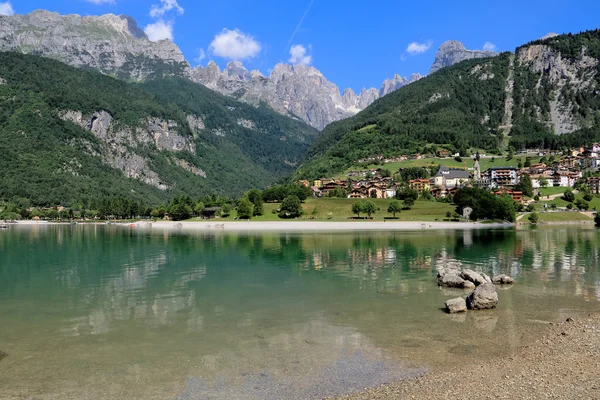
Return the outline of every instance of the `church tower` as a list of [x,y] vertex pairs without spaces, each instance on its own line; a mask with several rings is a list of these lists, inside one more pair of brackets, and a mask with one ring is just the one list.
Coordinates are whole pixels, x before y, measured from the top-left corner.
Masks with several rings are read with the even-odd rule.
[[474,171],[473,175],[474,179],[476,182],[480,182],[481,180],[481,171],[480,164],[478,159],[476,159],[474,166]]

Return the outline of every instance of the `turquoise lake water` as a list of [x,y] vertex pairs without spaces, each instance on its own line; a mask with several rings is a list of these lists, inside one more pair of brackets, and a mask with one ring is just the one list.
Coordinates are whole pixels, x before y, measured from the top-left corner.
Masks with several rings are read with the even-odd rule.
[[[482,357],[506,354],[535,339],[547,323],[598,311],[600,294],[599,231],[575,227],[522,230],[263,234],[185,233],[129,229],[118,226],[71,226],[15,226],[0,232],[0,352],[0,399],[277,399],[284,398],[315,399],[356,390]],[[499,290],[499,309],[447,316],[441,309],[446,299],[468,294],[460,290],[437,288],[435,276],[437,268],[459,265],[492,274],[505,273],[516,277],[518,284]]]

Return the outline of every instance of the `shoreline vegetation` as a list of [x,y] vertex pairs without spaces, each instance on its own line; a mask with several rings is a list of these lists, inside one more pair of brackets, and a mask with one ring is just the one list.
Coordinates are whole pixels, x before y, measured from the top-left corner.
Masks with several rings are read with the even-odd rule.
[[580,317],[568,318],[562,323],[549,322],[543,334],[534,343],[524,344],[511,354],[502,356],[478,357],[468,364],[442,367],[415,377],[343,396],[333,397],[338,400],[419,399],[445,398],[464,399],[486,399],[497,398],[501,399],[524,398],[586,399],[597,398],[600,391],[600,385],[597,381],[597,372],[600,368],[600,313]]

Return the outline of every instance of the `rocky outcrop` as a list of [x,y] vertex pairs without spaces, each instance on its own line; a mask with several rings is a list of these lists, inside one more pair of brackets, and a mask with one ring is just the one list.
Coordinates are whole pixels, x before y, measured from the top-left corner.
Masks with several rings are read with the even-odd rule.
[[[559,135],[573,132],[587,125],[581,116],[578,116],[576,110],[580,106],[571,100],[579,93],[584,92],[593,93],[597,92],[597,80],[599,59],[586,55],[586,47],[582,48],[578,57],[574,59],[563,56],[549,45],[539,44],[520,48],[517,53],[516,60],[519,66],[527,68],[531,71],[540,75],[540,81],[533,90],[540,91],[541,80],[544,79],[545,90],[551,89],[549,104],[550,113],[549,118],[542,115],[538,112],[537,118],[539,122],[546,123],[555,134]],[[564,95],[569,92],[571,96]],[[554,38],[551,36],[546,39]]]
[[187,115],[186,118],[189,127],[195,137],[197,137],[201,131],[205,129],[205,124],[203,120],[199,117],[195,115]]
[[499,54],[491,51],[477,50],[467,50],[462,43],[454,40],[450,40],[443,43],[438,50],[431,68],[429,74],[435,73],[440,69],[446,67],[451,66],[465,60],[479,58],[492,57]]
[[476,288],[467,298],[466,301],[467,308],[470,310],[474,310],[491,309],[496,307],[498,303],[498,296],[494,285],[490,283],[484,283]]
[[[103,110],[98,111],[86,117],[79,111],[65,110],[58,113],[61,119],[72,122],[92,133],[103,145],[101,156],[105,164],[122,171],[124,175],[130,178],[137,179],[163,190],[170,188],[161,179],[158,174],[151,169],[146,159],[135,152],[136,149],[145,146],[150,146],[160,150],[179,152],[185,151],[195,154],[195,144],[190,138],[182,136],[178,131],[178,124],[174,121],[166,121],[154,117],[150,117],[140,123],[135,129],[115,123],[113,117],[107,112]],[[198,175],[206,175],[202,170],[194,171],[191,166],[178,164],[183,168]]]
[[160,71],[160,75],[176,75],[185,76],[189,66],[179,48],[170,41],[164,40],[157,42],[150,41],[145,34],[137,25],[134,19],[128,16],[110,14],[99,16],[62,15],[44,10],[38,10],[25,15],[0,16],[0,51],[17,51],[39,55],[57,59],[75,67],[90,68],[128,79],[142,80],[155,75]]
[[205,171],[197,167],[193,164],[185,160],[181,159],[177,159],[176,164],[180,166],[182,168],[196,175],[204,178],[208,177]]
[[452,299],[445,302],[446,311],[451,314],[459,313],[468,311],[467,310],[466,300],[460,297],[458,298]]
[[381,88],[379,92],[379,97],[382,97],[398,89],[416,81],[423,77],[419,74],[412,74],[409,79],[400,76],[397,74],[391,79],[386,79],[383,83]]

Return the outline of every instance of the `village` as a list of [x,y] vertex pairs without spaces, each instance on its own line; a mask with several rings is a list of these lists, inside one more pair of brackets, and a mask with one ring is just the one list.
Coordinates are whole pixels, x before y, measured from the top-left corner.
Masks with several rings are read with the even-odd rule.
[[[524,192],[515,189],[523,176],[528,175],[534,190],[554,187],[567,189],[575,187],[578,182],[584,182],[591,193],[600,194],[600,143],[596,143],[589,147],[582,147],[562,152],[538,150],[523,151],[518,154],[525,157],[525,163],[519,162],[517,166],[502,166],[504,159],[496,159],[490,156],[476,154],[472,157],[473,167],[447,166],[443,163],[456,164],[454,160],[460,160],[460,154],[452,154],[444,150],[437,152],[441,157],[427,157],[420,154],[385,158],[380,156],[356,160],[357,164],[379,164],[378,168],[372,168],[348,171],[346,177],[330,178],[321,178],[311,182],[304,180],[297,182],[311,188],[315,197],[343,197],[353,199],[385,199],[394,198],[399,190],[407,187],[421,194],[427,192],[437,199],[452,197],[456,190],[463,187],[478,187],[490,190],[497,195],[508,195],[518,202],[524,202]],[[422,176],[409,179],[402,172],[408,169],[417,170]],[[483,160],[490,160],[499,165],[482,169]],[[391,171],[386,165],[402,165],[395,171]],[[415,160],[420,160],[419,168],[410,163]]]

